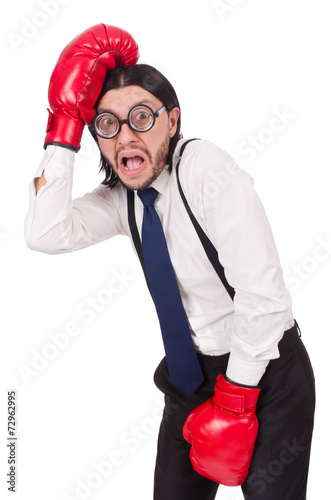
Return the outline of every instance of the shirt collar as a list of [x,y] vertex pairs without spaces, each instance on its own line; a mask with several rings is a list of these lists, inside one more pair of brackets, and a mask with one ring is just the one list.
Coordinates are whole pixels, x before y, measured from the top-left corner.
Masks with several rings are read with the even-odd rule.
[[[169,163],[164,168],[161,173],[158,177],[150,186],[157,190],[162,195],[168,196],[169,185],[169,181],[171,173]],[[172,172],[178,160],[180,148],[184,141],[186,140],[182,139],[178,141],[172,160],[173,165]]]
[[169,165],[166,165],[156,180],[152,183],[150,187],[152,187],[157,190],[160,194],[167,196],[168,194],[168,188],[170,176]]

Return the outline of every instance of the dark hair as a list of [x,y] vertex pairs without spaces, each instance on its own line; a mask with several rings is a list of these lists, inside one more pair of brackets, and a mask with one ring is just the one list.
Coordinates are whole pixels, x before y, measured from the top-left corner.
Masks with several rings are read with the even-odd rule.
[[[107,72],[102,89],[95,106],[96,110],[100,99],[110,90],[133,85],[139,86],[149,92],[162,102],[168,112],[175,107],[181,108],[174,88],[164,75],[152,66],[144,64],[138,64],[134,66],[119,67]],[[105,179],[102,183],[111,189],[118,183],[118,177],[111,167],[101,151],[100,170],[105,172]],[[181,121],[179,116],[175,135],[170,139],[168,155],[166,161],[171,166],[171,159],[177,143],[181,136]],[[89,124],[89,129],[92,135],[98,144],[96,135],[93,124]]]

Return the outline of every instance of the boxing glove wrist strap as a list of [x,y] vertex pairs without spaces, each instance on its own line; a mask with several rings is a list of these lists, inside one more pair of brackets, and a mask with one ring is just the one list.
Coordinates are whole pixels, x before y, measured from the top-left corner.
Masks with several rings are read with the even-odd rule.
[[217,381],[215,388],[213,400],[214,404],[221,409],[235,413],[241,414],[247,412],[254,412],[260,392],[260,388],[248,388],[236,385],[230,382],[222,375],[217,377]]
[[49,114],[46,132],[44,147],[46,149],[47,145],[52,144],[57,144],[72,149],[77,152],[80,148],[80,143],[84,128],[84,123],[80,120],[71,116],[70,114],[62,114],[65,113],[63,109],[61,114],[53,113],[48,109]]

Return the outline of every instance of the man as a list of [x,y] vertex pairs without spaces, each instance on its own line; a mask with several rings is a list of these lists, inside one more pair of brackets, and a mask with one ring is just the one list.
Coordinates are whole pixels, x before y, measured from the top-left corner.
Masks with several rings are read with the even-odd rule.
[[[46,153],[31,187],[31,202],[25,225],[26,242],[31,249],[51,253],[61,253],[80,249],[122,233],[133,239],[159,316],[166,354],[155,372],[155,383],[165,395],[165,409],[159,435],[155,474],[154,500],[213,500],[219,483],[230,486],[241,485],[245,498],[253,500],[305,500],[314,413],[314,375],[291,310],[291,299],[285,286],[277,252],[264,209],[254,190],[250,176],[240,169],[224,151],[205,140],[193,140],[186,145],[180,134],[180,106],[173,87],[163,75],[150,66],[137,64],[138,50],[130,35],[116,28],[98,25],[76,37],[64,50],[51,77],[49,96],[51,108],[45,144]],[[71,191],[74,156],[79,147],[84,124],[88,124],[101,152],[101,166],[105,173],[105,181],[92,192],[72,202]]]

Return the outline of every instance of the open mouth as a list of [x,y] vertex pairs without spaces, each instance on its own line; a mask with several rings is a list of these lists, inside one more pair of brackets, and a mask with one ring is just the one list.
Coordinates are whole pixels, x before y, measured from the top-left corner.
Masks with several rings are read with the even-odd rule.
[[140,156],[130,156],[128,157],[123,157],[122,162],[123,160],[124,169],[128,171],[136,170],[140,168],[144,162],[144,159]]
[[129,154],[125,155],[125,152],[122,157],[120,159],[120,164],[122,172],[126,175],[130,176],[139,174],[145,167],[146,165],[145,158],[139,155],[132,154],[132,155]]

